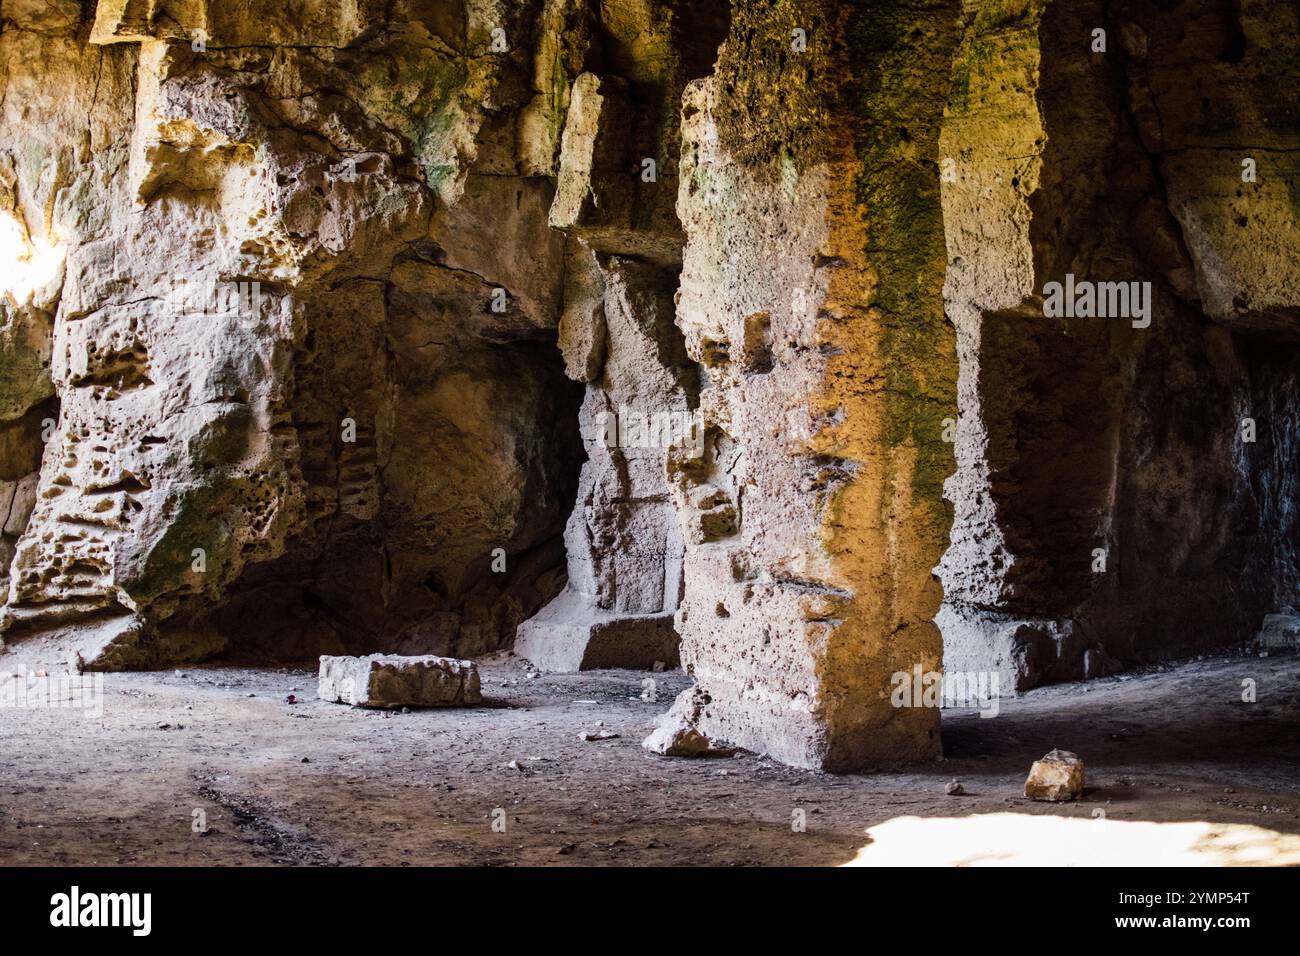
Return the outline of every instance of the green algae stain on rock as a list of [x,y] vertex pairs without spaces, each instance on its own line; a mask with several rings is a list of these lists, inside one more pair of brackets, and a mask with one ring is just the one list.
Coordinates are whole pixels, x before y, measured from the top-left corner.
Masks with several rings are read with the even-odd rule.
[[207,575],[219,575],[223,563],[223,553],[231,539],[222,519],[226,503],[213,485],[196,485],[175,491],[170,501],[173,512],[165,530],[149,549],[146,557],[135,576],[120,582],[123,589],[138,605],[152,603],[165,594],[183,589],[191,592],[203,590]]
[[911,479],[913,500],[922,506],[944,511],[941,487],[955,466],[951,447],[942,437],[944,418],[955,418],[957,364],[953,331],[945,316],[942,292],[946,262],[937,155],[941,112],[936,106],[948,95],[947,67],[957,43],[957,22],[952,4],[917,2],[849,20],[849,30],[850,110],[865,119],[855,127],[855,146],[860,164],[856,198],[869,223],[867,257],[880,279],[871,305],[881,313],[886,405],[885,439],[890,447],[913,446],[917,457]]
[[0,322],[4,323],[0,331],[0,421],[11,420],[22,416],[30,408],[54,394],[49,369],[49,328],[45,322],[36,320],[30,310],[14,310],[6,303],[0,301]]
[[409,147],[413,159],[424,168],[431,186],[443,195],[460,170],[461,150],[473,134],[464,127],[471,121],[465,104],[472,95],[473,77],[465,60],[446,56],[425,47],[405,46],[397,49],[390,60],[368,62],[358,78],[358,88],[363,91],[363,104],[368,114],[401,135]]

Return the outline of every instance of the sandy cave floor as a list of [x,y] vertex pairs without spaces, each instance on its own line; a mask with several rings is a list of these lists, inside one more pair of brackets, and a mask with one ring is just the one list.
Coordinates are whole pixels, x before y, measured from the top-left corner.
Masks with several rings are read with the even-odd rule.
[[[1208,658],[1136,676],[1043,688],[1002,704],[1000,715],[988,720],[971,711],[944,711],[945,759],[907,772],[838,776],[792,770],[756,754],[688,761],[650,755],[639,743],[688,679],[682,674],[658,674],[658,702],[641,700],[643,673],[618,670],[528,679],[524,661],[505,656],[481,663],[487,707],[386,714],[317,701],[312,670],[204,667],[158,673],[106,674],[103,718],[57,709],[0,709],[0,862],[11,865],[177,864],[590,865],[929,863],[1300,863],[1300,658]],[[1080,803],[1057,805],[1028,802],[1020,792],[1029,764],[1055,746],[1077,752],[1087,765],[1088,789]],[[1258,703],[1241,702],[1242,679],[1257,681]],[[598,743],[579,740],[580,733],[601,730],[620,735]],[[207,833],[193,832],[194,810],[206,813]],[[506,833],[491,828],[496,807],[506,813]],[[944,785],[956,778],[967,794],[949,797]],[[803,811],[807,830],[795,832],[796,809]]]

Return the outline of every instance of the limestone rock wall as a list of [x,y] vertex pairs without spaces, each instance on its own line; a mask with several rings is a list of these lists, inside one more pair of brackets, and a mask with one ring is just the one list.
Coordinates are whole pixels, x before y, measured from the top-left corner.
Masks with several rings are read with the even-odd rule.
[[939,668],[940,636],[932,621],[942,596],[929,571],[943,553],[950,521],[939,490],[953,464],[939,422],[954,413],[956,354],[940,296],[944,270],[940,209],[933,165],[951,50],[956,41],[956,4],[805,4],[735,3],[731,31],[712,76],[689,87],[683,107],[683,166],[678,208],[688,236],[677,317],[692,356],[705,366],[703,457],[672,456],[669,467],[686,535],[686,593],[678,617],[684,665],[696,677],[697,727],[708,736],[763,751],[796,766],[844,769],[938,753],[937,710],[892,708],[888,695],[893,672]]
[[596,10],[582,63],[600,72],[583,71],[573,82],[559,151],[556,194],[548,221],[569,238],[566,283],[559,341],[569,376],[587,385],[579,422],[589,457],[581,472],[577,504],[567,524],[568,586],[558,598],[519,629],[515,650],[542,668],[557,670],[618,666],[653,668],[678,665],[678,637],[673,621],[683,590],[683,542],[665,471],[668,446],[683,439],[699,454],[702,441],[698,404],[698,373],[675,322],[676,296],[684,238],[675,210],[681,135],[678,105],[687,82],[709,71],[728,26],[728,6],[653,3],[605,4]]
[[[987,3],[969,5],[940,145],[949,272],[944,294],[959,340],[961,415],[955,445],[959,468],[946,487],[956,512],[951,546],[939,568],[946,599],[940,618],[948,668],[1000,672],[1003,692],[1238,643],[1252,635],[1265,612],[1295,601],[1295,528],[1281,490],[1295,481],[1296,463],[1277,456],[1291,432],[1291,416],[1276,400],[1294,365],[1297,227],[1294,194],[1300,127],[1295,88],[1294,8],[1284,3]],[[1148,281],[1153,292],[1149,327],[1120,318],[1046,318],[1042,292],[1069,273],[1081,282]],[[1256,181],[1242,181],[1247,157],[1259,166]],[[1259,432],[1253,443],[1243,436],[1248,417]]]
[[678,662],[677,636],[672,623],[682,589],[682,539],[665,476],[667,444],[693,424],[694,384],[673,318],[672,280],[676,276],[635,260],[598,256],[582,244],[578,254],[589,257],[594,280],[603,292],[590,314],[601,327],[583,336],[584,343],[599,337],[600,365],[590,380],[578,420],[589,455],[580,475],[577,503],[565,529],[568,581],[562,595],[518,629],[515,650],[541,668],[568,671],[604,666],[675,666]]
[[262,657],[291,657],[337,648],[477,652],[497,647],[563,584],[562,526],[573,497],[578,399],[555,352],[565,241],[546,224],[554,185],[524,167],[538,145],[523,138],[517,118],[532,99],[540,3],[244,3],[7,3],[3,35],[5,222],[38,288],[12,290],[4,306],[4,411],[14,438],[4,477],[28,489],[32,430],[55,408],[30,519],[21,527],[31,491],[16,492],[4,542],[14,553],[2,626],[10,647],[77,656],[93,666],[139,666],[231,648]]

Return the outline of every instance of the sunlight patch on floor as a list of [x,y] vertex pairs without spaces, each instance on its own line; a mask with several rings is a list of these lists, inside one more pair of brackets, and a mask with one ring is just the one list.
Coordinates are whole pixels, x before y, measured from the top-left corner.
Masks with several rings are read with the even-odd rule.
[[868,842],[846,866],[1185,866],[1300,865],[1300,837],[1252,825],[1193,822],[1164,823],[1097,818],[1001,813],[952,818],[897,817],[867,830]]

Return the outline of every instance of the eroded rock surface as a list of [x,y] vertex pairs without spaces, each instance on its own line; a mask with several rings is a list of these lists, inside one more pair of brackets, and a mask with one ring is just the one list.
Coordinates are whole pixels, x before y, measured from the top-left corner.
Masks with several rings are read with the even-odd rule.
[[[588,456],[579,480],[578,500],[565,531],[568,565],[568,586],[553,602],[519,628],[514,650],[545,670],[566,671],[603,667],[677,666],[679,657],[674,618],[683,592],[683,542],[666,475],[667,448],[679,441],[701,455],[703,434],[698,408],[699,377],[674,319],[683,237],[676,215],[680,129],[675,109],[687,81],[709,70],[726,25],[725,10],[646,4],[641,9],[658,15],[624,19],[616,6],[603,6],[596,24],[605,41],[590,48],[584,61],[602,65],[603,73],[583,72],[574,81],[559,151],[557,187],[548,222],[568,236],[566,283],[559,338],[567,375],[587,385],[579,421]],[[635,51],[630,63],[615,54],[621,48]]]
[[[706,697],[697,726],[706,737],[772,755],[793,765],[840,770],[938,754],[937,710],[890,706],[890,675],[922,662],[929,671],[939,668],[940,636],[932,621],[942,595],[929,572],[946,546],[949,519],[938,492],[953,465],[938,422],[953,413],[956,361],[940,295],[944,271],[939,199],[931,165],[947,83],[935,74],[954,46],[957,4],[904,4],[869,11],[850,4],[739,4],[714,74],[688,87],[683,108],[683,166],[678,208],[688,236],[677,316],[692,357],[704,365],[704,454],[695,458],[675,449],[668,466],[686,537],[686,594],[677,617],[684,663]],[[796,29],[806,32],[807,51],[792,53]]]
[[[1300,153],[1296,15],[1293,4],[1258,2],[982,3],[969,5],[940,142],[948,271],[944,298],[958,337],[960,419],[955,431],[958,470],[946,487],[955,511],[952,544],[941,564],[945,666],[953,670],[998,672],[1003,693],[1247,641],[1267,613],[1295,603],[1297,530],[1295,516],[1295,384],[1300,288],[1294,252],[1300,239],[1294,201]],[[1146,282],[1149,315],[1117,318],[1046,316],[1043,290],[1069,276],[1079,283]]]
[[[12,290],[4,306],[6,451],[4,480],[15,483],[3,544],[13,554],[2,626],[9,645],[100,666],[140,666],[229,649],[266,658],[299,657],[329,649],[477,652],[498,647],[563,585],[562,525],[573,500],[578,392],[566,383],[556,349],[565,238],[548,226],[553,181],[525,168],[539,146],[522,140],[518,117],[529,102],[538,42],[533,5],[475,3],[310,4],[289,20],[278,4],[8,4],[0,49],[5,69],[3,220],[26,256],[27,288]],[[37,480],[32,435],[45,438]]]

